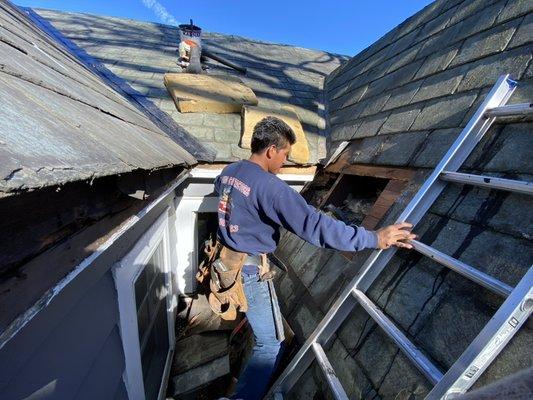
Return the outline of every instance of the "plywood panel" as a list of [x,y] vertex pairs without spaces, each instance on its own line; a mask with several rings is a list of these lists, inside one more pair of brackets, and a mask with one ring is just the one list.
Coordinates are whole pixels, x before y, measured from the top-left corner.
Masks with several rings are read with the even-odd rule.
[[280,109],[271,109],[260,107],[243,107],[242,113],[243,117],[242,128],[242,133],[240,147],[245,148],[251,148],[251,139],[255,125],[264,118],[268,116],[274,116],[286,122],[296,135],[296,142],[293,146],[288,160],[301,164],[305,164],[309,162],[309,149],[306,137],[302,126],[294,109],[290,107],[284,107]]
[[173,99],[178,110],[183,113],[203,112],[220,113],[240,113],[243,105],[257,105],[258,101],[253,91],[242,82],[239,78],[227,76],[215,76],[201,74],[171,73],[167,73],[164,77],[164,82],[166,87]]
[[350,155],[346,150],[341,155],[337,161],[326,168],[326,172],[348,174],[362,176],[369,176],[377,178],[391,179],[403,181],[410,181],[414,176],[415,170],[407,168],[390,167],[382,166],[377,166],[362,164],[350,164],[348,160]]

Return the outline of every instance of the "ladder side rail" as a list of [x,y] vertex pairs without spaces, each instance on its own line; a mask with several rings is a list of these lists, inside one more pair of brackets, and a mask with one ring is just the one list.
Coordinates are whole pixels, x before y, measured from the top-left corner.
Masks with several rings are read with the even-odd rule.
[[352,282],[335,302],[327,313],[309,337],[304,343],[285,369],[272,386],[269,392],[274,394],[278,392],[287,393],[311,364],[314,358],[312,349],[313,343],[320,343],[325,344],[337,330],[352,310],[357,303],[351,295],[351,287],[356,278],[353,278]]
[[[456,172],[462,164],[467,158],[494,122],[495,118],[486,118],[485,113],[487,109],[495,107],[505,103],[513,93],[516,87],[516,82],[509,79],[509,75],[503,75],[498,80],[476,112],[465,127],[461,132],[445,155],[437,165],[432,173],[424,183],[415,196],[398,219],[398,222],[404,222],[407,217],[418,222],[422,216],[440,193],[445,185],[435,185],[443,171]],[[437,189],[431,190],[434,185]]]
[[448,399],[466,392],[477,380],[485,370],[512,338],[523,324],[529,317],[533,308],[533,265],[528,271],[498,310],[440,381],[427,396],[426,400]]
[[443,377],[443,373],[426,357],[384,313],[366,296],[360,290],[354,289],[353,295],[372,318],[398,346],[407,357],[426,377],[434,385],[438,383]]
[[533,182],[522,181],[496,177],[464,173],[445,171],[441,173],[440,179],[448,182],[452,182],[462,184],[467,184],[491,189],[502,190],[519,193],[530,195],[533,195]]
[[[509,79],[509,75],[503,75],[498,80],[476,112],[432,173],[427,179],[396,221],[398,223],[407,221],[416,225],[428,210],[447,184],[438,179],[443,170],[455,172],[462,164],[470,154],[476,145],[482,138],[493,122],[495,118],[485,118],[484,114],[487,109],[495,107],[505,103],[512,94],[516,86],[515,82]],[[376,265],[370,265],[362,271],[356,283],[356,288],[365,292],[382,271],[387,262]]]
[[315,342],[312,347],[317,361],[332,391],[333,395],[336,400],[347,400],[349,399],[343,387],[325,353],[321,345]]
[[414,249],[420,253],[464,276],[474,282],[482,286],[503,297],[508,297],[514,289],[512,287],[487,274],[484,273],[460,261],[425,244],[415,240],[410,242],[412,243]]

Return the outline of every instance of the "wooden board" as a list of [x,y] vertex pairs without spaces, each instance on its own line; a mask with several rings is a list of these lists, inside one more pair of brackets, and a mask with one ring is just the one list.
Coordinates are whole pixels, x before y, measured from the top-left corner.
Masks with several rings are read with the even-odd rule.
[[268,116],[274,116],[286,122],[296,135],[296,142],[293,146],[289,156],[289,160],[299,164],[307,164],[309,161],[309,150],[307,140],[301,124],[296,113],[292,107],[284,107],[281,109],[271,109],[259,107],[254,107],[244,106],[242,110],[243,121],[241,125],[242,131],[240,147],[245,148],[251,148],[251,140],[254,127],[259,121]]
[[368,214],[362,222],[361,225],[368,229],[375,229],[378,224],[403,191],[408,182],[405,181],[391,179],[374,204]]
[[285,166],[283,167],[282,167],[278,174],[285,174],[306,175],[315,175],[317,167],[315,166],[309,166],[305,167],[303,166]]
[[235,77],[215,75],[177,73],[168,73],[164,75],[164,82],[167,89],[173,99],[178,110],[183,113],[205,112],[218,113],[240,113],[243,105],[258,105],[258,100],[253,91],[242,82],[239,78]]
[[339,174],[336,179],[335,181],[330,188],[323,196],[317,206],[320,209],[326,205],[326,203],[339,184],[343,179],[344,175],[343,174]]
[[392,179],[407,181],[411,180],[414,176],[416,170],[402,167],[387,167],[370,165],[360,164],[346,164],[336,163],[329,166],[325,169],[326,172],[339,173],[362,176],[368,176],[377,178]]

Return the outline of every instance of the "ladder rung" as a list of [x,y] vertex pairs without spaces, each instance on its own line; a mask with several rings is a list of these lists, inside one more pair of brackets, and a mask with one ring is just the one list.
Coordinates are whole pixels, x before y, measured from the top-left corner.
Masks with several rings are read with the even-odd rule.
[[314,352],[318,363],[324,374],[331,389],[335,399],[340,400],[348,400],[348,397],[343,388],[335,372],[324,351],[322,347],[319,343],[315,342],[312,346]]
[[515,115],[518,116],[524,116],[533,113],[533,103],[522,103],[518,104],[506,105],[487,109],[485,112],[485,116],[490,117],[513,116]]
[[401,349],[404,353],[429,380],[432,384],[437,384],[441,380],[443,376],[442,372],[405,336],[402,331],[395,326],[390,320],[364,293],[357,289],[355,289],[351,292],[361,305],[375,321]]
[[533,195],[533,186],[531,182],[514,180],[494,177],[447,171],[443,171],[439,176],[443,181],[474,185],[487,188],[504,190],[526,194]]
[[490,290],[504,297],[508,297],[514,288],[476,269],[460,261],[416,240],[409,241],[415,250],[424,255],[445,266]]

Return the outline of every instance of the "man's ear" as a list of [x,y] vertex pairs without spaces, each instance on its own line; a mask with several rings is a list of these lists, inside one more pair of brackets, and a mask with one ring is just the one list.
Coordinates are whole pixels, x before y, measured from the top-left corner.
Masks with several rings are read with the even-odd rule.
[[267,158],[270,159],[274,157],[276,150],[276,146],[274,145],[272,145],[268,147],[265,152]]

